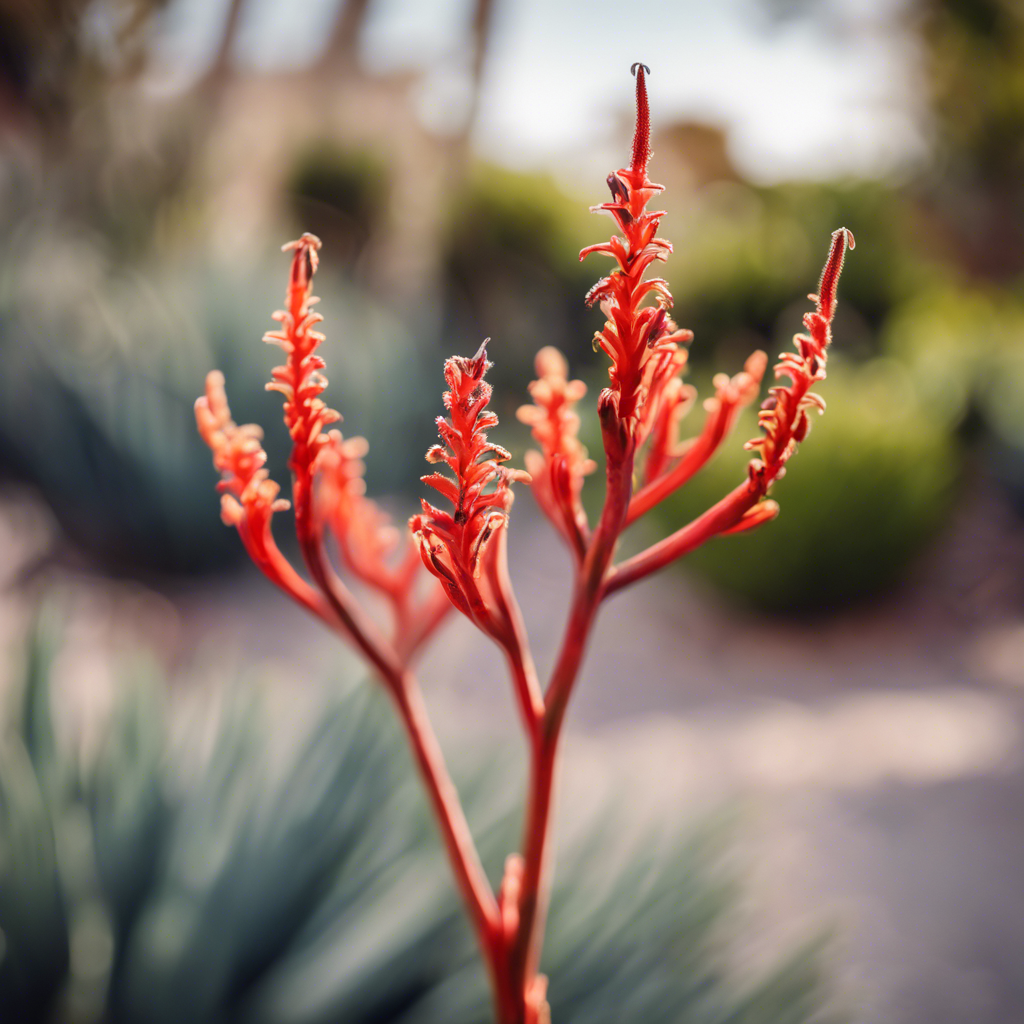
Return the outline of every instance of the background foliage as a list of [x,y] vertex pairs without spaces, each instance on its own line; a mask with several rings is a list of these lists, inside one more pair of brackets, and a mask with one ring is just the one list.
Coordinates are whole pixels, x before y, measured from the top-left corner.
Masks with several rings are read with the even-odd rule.
[[[490,1018],[487,986],[401,737],[383,696],[368,685],[334,687],[303,735],[288,737],[272,727],[254,679],[206,696],[174,727],[163,682],[144,659],[127,671],[101,739],[88,751],[77,729],[59,740],[51,672],[58,636],[44,616],[27,649],[17,708],[0,740],[0,918],[0,1013],[10,1022],[67,1021],[311,1024],[330,1021],[480,1024]],[[553,1014],[562,1022],[660,1021],[711,1024],[794,1024],[821,1020],[826,998],[817,943],[798,949],[754,985],[726,967],[722,925],[734,912],[736,885],[722,858],[727,837],[720,824],[690,834],[638,820],[626,829],[627,802],[599,807],[563,845],[544,962],[553,984]],[[490,874],[497,874],[519,823],[508,768],[489,755],[463,753],[455,769]]]

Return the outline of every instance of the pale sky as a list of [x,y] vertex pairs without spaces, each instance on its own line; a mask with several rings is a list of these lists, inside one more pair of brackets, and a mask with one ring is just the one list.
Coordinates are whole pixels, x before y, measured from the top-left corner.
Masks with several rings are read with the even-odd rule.
[[[621,157],[621,126],[631,103],[630,63],[640,59],[651,67],[650,90],[654,124],[682,118],[706,119],[729,128],[733,156],[742,171],[759,181],[885,172],[898,169],[923,151],[914,104],[914,51],[909,41],[891,28],[900,0],[832,0],[817,7],[832,10],[832,32],[820,24],[797,19],[770,28],[756,0],[499,0],[473,141],[482,156],[519,167],[562,169],[604,165]],[[428,71],[418,101],[425,120],[439,129],[463,107],[466,77],[465,32],[470,0],[376,0],[360,49],[368,68],[382,72],[415,66]],[[300,64],[318,51],[338,0],[249,0],[236,57],[245,64],[268,67]],[[167,66],[196,67],[209,55],[224,9],[223,0],[174,0],[163,22],[162,52]]]

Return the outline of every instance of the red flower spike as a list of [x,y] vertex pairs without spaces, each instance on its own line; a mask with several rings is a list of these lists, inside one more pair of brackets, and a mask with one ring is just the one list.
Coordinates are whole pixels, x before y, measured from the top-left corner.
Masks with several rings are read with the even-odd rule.
[[281,328],[264,334],[264,341],[280,346],[286,354],[286,364],[274,368],[267,389],[281,392],[284,396],[284,420],[293,441],[293,449],[289,464],[293,474],[293,487],[297,510],[309,501],[318,458],[329,440],[323,428],[341,419],[340,414],[327,406],[320,397],[328,383],[322,372],[325,361],[315,352],[325,337],[312,328],[324,318],[310,308],[319,300],[312,295],[313,278],[319,262],[318,253],[321,243],[316,236],[306,232],[300,238],[283,246],[281,251],[294,251],[286,295],[286,309],[274,313],[272,318],[280,322]]
[[645,175],[650,153],[650,122],[649,107],[644,74],[650,74],[650,68],[639,62],[632,65],[631,72],[636,76],[636,94],[637,120],[633,143],[631,168],[636,174]]
[[[441,622],[451,603],[439,586],[418,606],[412,607],[412,575],[420,557],[417,547],[396,571],[400,592],[395,595],[396,637],[393,644],[384,637],[334,573],[324,551],[322,534],[325,520],[333,519],[343,545],[349,543],[375,572],[391,544],[386,525],[363,493],[361,460],[366,444],[358,439],[345,442],[337,431],[325,435],[324,426],[341,418],[319,398],[327,384],[320,373],[323,363],[315,351],[323,337],[312,329],[320,318],[310,311],[319,240],[307,235],[283,248],[293,251],[285,310],[275,315],[282,326],[265,339],[283,347],[287,364],[276,369],[271,387],[284,393],[285,420],[294,443],[291,460],[297,538],[315,587],[303,580],[277,550],[270,531],[272,512],[288,506],[267,474],[259,427],[238,427],[231,419],[220,373],[209,375],[206,394],[195,403],[198,429],[213,451],[215,465],[222,475],[224,519],[237,527],[248,553],[268,577],[354,644],[391,694],[404,725],[433,807],[454,872],[487,959],[495,965],[498,952],[493,942],[500,925],[498,908],[424,707],[418,686],[409,668],[414,653]],[[544,706],[526,648],[515,663],[533,723],[539,723]],[[500,571],[494,573],[493,593],[512,630],[520,629]],[[324,487],[314,508],[313,481],[316,471],[324,470]],[[482,352],[475,361],[463,361],[481,379],[485,362]],[[505,535],[500,530],[496,546],[500,548]]]
[[836,291],[846,249],[855,247],[854,234],[844,227],[833,232],[829,254],[822,272],[818,295],[809,296],[816,304],[816,311],[804,315],[803,322],[809,334],[797,334],[794,340],[798,352],[783,353],[774,371],[776,379],[789,378],[790,384],[772,387],[758,417],[764,436],[749,441],[745,447],[759,453],[759,458],[752,461],[750,476],[752,485],[764,494],[772,482],[783,475],[785,464],[810,431],[811,422],[809,414],[812,410],[825,411],[824,399],[810,390],[813,383],[826,379],[827,347],[831,340],[831,323],[837,303]]
[[[678,373],[683,362],[674,356],[679,345],[692,340],[691,332],[679,330],[667,314],[673,299],[664,279],[644,280],[644,275],[653,262],[666,259],[673,248],[656,234],[663,211],[646,211],[649,200],[663,188],[647,179],[647,166],[650,155],[650,119],[645,76],[650,69],[635,63],[637,116],[630,168],[622,168],[608,178],[611,200],[592,209],[611,214],[623,236],[581,250],[580,259],[596,252],[613,257],[619,266],[591,289],[586,298],[588,305],[599,303],[607,318],[604,328],[595,335],[594,344],[610,357],[610,395],[603,399],[606,453],[623,446],[612,425],[617,419],[636,448],[653,428],[653,415],[644,410],[651,396],[664,391],[668,381]],[[641,306],[652,295],[657,305]]]
[[288,509],[289,501],[278,497],[280,488],[270,477],[265,465],[267,457],[261,444],[262,429],[254,424],[239,426],[232,420],[225,392],[223,373],[211,370],[206,379],[206,393],[195,402],[195,412],[198,431],[213,453],[214,466],[223,476],[218,488],[222,493],[222,517],[225,524],[236,527],[250,557],[268,578],[317,615],[330,621],[331,616],[321,597],[297,574],[278,549],[272,537],[271,522],[274,513]]
[[512,456],[504,449],[488,440],[486,430],[498,423],[495,413],[486,410],[493,390],[483,378],[491,364],[486,360],[486,340],[473,358],[455,356],[446,360],[444,374],[449,387],[442,399],[451,416],[436,418],[439,434],[445,444],[433,445],[426,453],[427,462],[447,465],[453,477],[437,472],[421,478],[454,506],[450,514],[422,500],[423,513],[411,518],[410,526],[417,540],[424,564],[441,582],[453,604],[502,645],[510,644],[513,634],[504,547],[497,539],[505,528],[513,497],[510,484],[515,481],[530,482],[529,474],[501,467]]
[[587,520],[580,498],[584,477],[596,470],[596,463],[590,459],[578,436],[580,420],[573,407],[586,394],[586,385],[580,380],[568,381],[568,364],[563,355],[554,347],[545,347],[538,352],[534,363],[538,378],[528,386],[535,405],[522,405],[517,411],[518,419],[529,426],[542,451],[528,451],[525,457],[526,467],[532,478],[532,490],[540,507],[578,555],[582,557],[589,532]]
[[267,456],[261,444],[263,429],[254,424],[239,426],[233,422],[226,396],[224,375],[215,369],[206,376],[206,394],[195,401],[195,412],[198,431],[213,453],[214,466],[223,475],[217,489],[222,492],[222,517],[226,525],[237,527],[248,515],[270,518],[275,511],[287,510],[291,505],[287,500],[278,498],[280,486],[269,478],[269,472],[265,467]]

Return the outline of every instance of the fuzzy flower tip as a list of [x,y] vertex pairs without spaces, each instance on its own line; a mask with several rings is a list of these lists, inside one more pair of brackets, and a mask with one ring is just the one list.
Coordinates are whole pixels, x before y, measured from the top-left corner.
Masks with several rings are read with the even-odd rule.
[[521,406],[517,411],[518,419],[529,426],[540,449],[528,451],[525,457],[526,467],[532,478],[532,489],[540,507],[560,532],[578,549],[587,532],[587,522],[580,498],[584,477],[596,470],[596,463],[587,457],[587,452],[578,436],[580,421],[574,407],[586,393],[586,386],[581,380],[568,380],[568,362],[556,348],[546,347],[538,352],[535,361],[537,379],[528,386],[534,404]]
[[487,408],[493,389],[483,378],[491,364],[486,360],[486,340],[473,358],[454,356],[445,361],[444,373],[449,389],[442,398],[450,416],[438,416],[436,424],[443,443],[432,446],[426,453],[427,462],[446,465],[453,476],[438,472],[423,476],[423,481],[441,494],[454,508],[448,513],[423,500],[422,513],[410,519],[410,526],[418,543],[424,564],[442,583],[454,606],[493,633],[495,575],[503,570],[490,555],[497,547],[495,538],[505,526],[513,498],[511,487],[513,481],[531,482],[527,473],[502,467],[511,454],[488,439],[486,431],[497,424],[497,416]]
[[827,350],[831,339],[831,323],[837,304],[836,292],[847,246],[853,250],[855,242],[852,232],[844,227],[833,232],[829,253],[821,275],[817,294],[808,297],[817,304],[815,311],[804,314],[803,323],[808,332],[794,337],[796,351],[783,353],[774,370],[776,379],[788,378],[789,383],[772,387],[760,410],[758,423],[764,435],[748,442],[745,447],[759,454],[750,464],[750,479],[754,487],[764,493],[773,481],[784,476],[786,462],[811,430],[811,411],[825,412],[825,400],[810,388],[826,377]]
[[[672,250],[670,243],[656,235],[664,211],[647,211],[648,202],[664,187],[649,180],[646,170],[650,156],[650,118],[645,75],[649,71],[644,64],[633,64],[636,81],[637,120],[630,166],[612,173],[607,180],[612,199],[591,209],[611,215],[621,233],[604,242],[581,250],[580,260],[595,252],[614,258],[618,267],[595,284],[586,297],[587,305],[599,304],[607,319],[603,329],[595,335],[594,346],[608,354],[612,364],[609,371],[610,386],[599,404],[603,410],[610,410],[634,445],[642,443],[644,430],[644,409],[652,393],[663,391],[667,382],[680,371],[682,362],[677,355],[678,346],[692,340],[691,332],[679,329],[668,315],[673,301],[667,283],[661,278],[644,279],[652,263],[665,260]],[[654,305],[643,304],[653,298]]]
[[305,232],[300,239],[288,243],[281,248],[293,254],[284,310],[272,314],[281,327],[264,335],[264,341],[279,346],[286,355],[285,364],[274,368],[267,389],[281,392],[284,397],[284,420],[293,442],[293,450],[289,465],[295,477],[297,491],[308,492],[317,467],[317,460],[329,440],[323,428],[341,419],[339,412],[327,407],[320,397],[328,382],[322,371],[326,365],[316,351],[325,337],[313,328],[324,318],[311,308],[318,300],[312,293],[313,278],[319,262],[320,239]]

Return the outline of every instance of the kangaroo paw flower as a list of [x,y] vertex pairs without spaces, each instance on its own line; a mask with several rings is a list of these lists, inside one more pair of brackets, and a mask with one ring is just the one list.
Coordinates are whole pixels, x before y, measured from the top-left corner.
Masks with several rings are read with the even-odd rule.
[[744,447],[759,454],[750,464],[751,485],[764,494],[773,482],[784,474],[786,464],[811,429],[810,413],[825,411],[825,401],[809,388],[826,377],[827,350],[831,340],[831,324],[837,303],[836,290],[847,247],[854,249],[855,242],[852,232],[844,227],[833,232],[829,254],[822,272],[817,295],[808,296],[816,303],[815,311],[805,314],[803,321],[808,333],[795,335],[796,352],[784,352],[774,370],[776,379],[788,378],[790,383],[770,388],[768,397],[762,404],[758,419],[763,435],[748,442]]
[[[678,329],[667,313],[673,299],[664,279],[643,279],[652,262],[666,260],[673,247],[656,234],[664,211],[647,211],[648,201],[664,187],[648,180],[647,166],[650,155],[650,122],[644,65],[635,63],[637,115],[631,165],[607,177],[611,200],[592,209],[612,216],[622,235],[581,250],[580,259],[597,252],[614,258],[618,267],[596,283],[587,296],[588,306],[598,302],[607,319],[603,329],[595,335],[594,346],[604,351],[612,361],[609,373],[613,398],[606,406],[623,425],[635,448],[649,432],[652,422],[649,412],[644,416],[652,396],[665,390],[666,382],[678,373],[682,365],[676,355],[679,345],[692,339],[691,332]],[[619,449],[621,441],[606,434],[606,450]],[[652,296],[655,306],[641,305]],[[611,428],[611,419],[603,420]]]
[[284,421],[294,444],[289,464],[293,474],[293,492],[298,517],[311,502],[312,482],[317,469],[317,461],[329,439],[323,428],[341,419],[340,414],[327,406],[320,397],[328,382],[322,371],[326,364],[316,351],[325,337],[313,328],[324,318],[311,308],[318,300],[312,293],[313,278],[319,262],[320,239],[306,232],[297,240],[283,245],[283,251],[292,251],[293,255],[286,295],[286,308],[272,314],[281,326],[264,334],[264,341],[281,347],[286,357],[285,364],[274,368],[267,389],[280,392],[284,397]]
[[[854,248],[853,235],[846,227],[835,230],[817,294],[810,296],[817,308],[803,317],[808,333],[795,336],[796,351],[783,354],[775,368],[776,379],[789,378],[789,384],[772,387],[758,417],[764,435],[749,442],[745,447],[759,454],[749,463],[747,480],[697,518],[663,540],[617,566],[606,586],[607,592],[612,593],[660,569],[697,548],[712,537],[750,530],[774,518],[780,510],[774,501],[764,500],[773,482],[783,475],[786,463],[810,430],[810,412],[824,410],[824,400],[809,389],[814,383],[824,379],[832,319],[836,308],[836,290],[846,248]],[[755,353],[743,374],[731,379],[723,377],[716,382],[718,392],[708,420],[730,407],[752,400],[765,364],[763,353]],[[657,496],[643,489],[632,499],[636,502]],[[651,486],[659,486],[666,476]]]
[[198,431],[213,453],[214,466],[223,476],[220,482],[222,517],[225,523],[236,528],[250,557],[269,579],[319,616],[329,619],[329,613],[319,594],[299,576],[277,548],[270,530],[273,513],[289,509],[289,501],[279,498],[280,486],[271,479],[265,465],[267,457],[261,443],[263,433],[260,427],[252,424],[239,426],[232,419],[225,391],[223,373],[213,370],[207,376],[205,394],[195,401],[195,412]]
[[486,359],[486,340],[473,358],[454,356],[445,361],[444,375],[449,388],[442,397],[450,416],[437,418],[438,433],[444,443],[432,446],[425,455],[429,463],[447,466],[452,475],[436,472],[421,478],[454,507],[450,513],[422,500],[422,513],[409,520],[425,565],[441,582],[453,604],[496,639],[505,638],[506,615],[501,594],[507,573],[503,544],[498,542],[506,527],[513,496],[511,486],[514,481],[530,482],[529,474],[502,466],[511,456],[505,449],[489,441],[486,431],[497,424],[497,416],[487,408],[493,389],[483,378],[491,364]]
[[530,426],[541,451],[529,450],[525,457],[526,467],[532,478],[532,490],[541,509],[578,554],[582,555],[588,533],[587,519],[580,500],[584,477],[596,470],[596,463],[590,459],[578,436],[580,421],[574,407],[586,392],[586,386],[581,380],[568,380],[568,363],[557,349],[548,346],[537,353],[535,364],[538,378],[527,387],[535,404],[521,406],[517,411],[518,420]]

